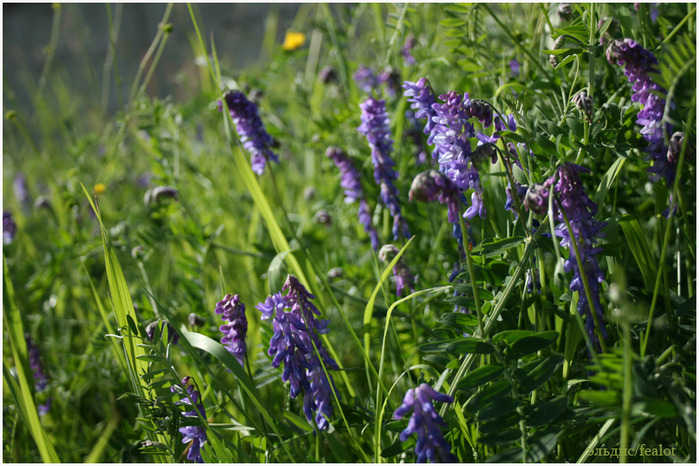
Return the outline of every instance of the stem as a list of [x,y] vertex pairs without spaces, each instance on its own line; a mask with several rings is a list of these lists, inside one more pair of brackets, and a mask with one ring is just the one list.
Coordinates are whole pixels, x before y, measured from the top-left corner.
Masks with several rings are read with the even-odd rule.
[[484,334],[483,321],[478,290],[476,283],[476,279],[470,252],[469,248],[466,245],[468,244],[468,240],[464,238],[466,232],[465,227],[465,223],[461,214],[459,214],[460,227],[462,231],[462,237],[464,245],[464,255],[466,258],[469,275],[474,296],[474,300],[477,314],[479,330],[481,336],[485,335]]

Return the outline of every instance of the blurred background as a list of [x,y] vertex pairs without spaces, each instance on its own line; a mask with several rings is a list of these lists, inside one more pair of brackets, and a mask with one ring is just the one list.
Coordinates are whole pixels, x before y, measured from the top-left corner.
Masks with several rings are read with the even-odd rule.
[[[119,107],[119,92],[127,95],[140,62],[156,35],[168,4],[61,4],[59,15],[55,15],[57,6],[50,4],[5,4],[3,8],[3,89],[5,109],[9,106],[25,106],[39,80],[50,52],[54,52],[50,71],[68,77],[73,87],[101,89],[105,79],[109,79],[108,109],[112,112]],[[212,34],[204,40],[213,38],[220,58],[229,70],[236,72],[263,61],[283,40],[285,31],[309,12],[308,6],[297,4],[219,3],[192,5],[201,21],[202,34]],[[174,4],[168,21],[172,26],[162,57],[148,88],[148,94],[164,97],[170,94],[177,100],[187,96],[192,76],[199,72],[193,46],[197,41],[187,4]],[[115,43],[110,47],[110,36]]]

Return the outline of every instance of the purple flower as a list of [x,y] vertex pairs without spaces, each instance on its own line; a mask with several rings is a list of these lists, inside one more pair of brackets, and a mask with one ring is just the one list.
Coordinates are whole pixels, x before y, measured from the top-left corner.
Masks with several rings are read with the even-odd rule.
[[278,156],[270,148],[274,146],[274,140],[267,132],[262,122],[256,105],[247,99],[243,93],[239,91],[229,91],[224,94],[224,98],[244,148],[251,153],[251,160],[252,170],[259,175],[263,174],[268,160],[279,162]]
[[385,105],[385,100],[377,100],[369,98],[359,105],[362,111],[362,123],[358,128],[359,132],[366,136],[372,151],[371,155],[374,166],[374,178],[380,189],[381,200],[391,213],[394,219],[393,234],[396,240],[401,234],[407,239],[410,235],[407,223],[401,213],[401,209],[398,199],[398,191],[394,184],[398,174],[394,168],[395,163],[391,157],[393,146],[389,125],[389,120]]
[[[415,276],[412,275],[403,257],[401,257],[393,268],[393,273],[396,286],[396,295],[401,296],[406,288],[407,288],[414,292],[415,288],[414,289]],[[381,261],[387,264],[392,261],[399,251],[393,244],[386,244],[379,250],[379,257]]]
[[653,174],[651,178],[654,183],[664,176],[669,187],[675,179],[676,164],[668,160],[667,153],[668,149],[663,139],[664,129],[669,135],[672,131],[672,126],[667,122],[663,128],[663,116],[666,101],[656,93],[666,94],[666,90],[661,87],[652,80],[652,75],[658,73],[657,66],[658,62],[655,56],[636,42],[629,38],[622,40],[615,40],[611,42],[607,50],[607,57],[609,62],[616,65],[624,65],[624,72],[629,82],[633,83],[633,89],[632,101],[643,105],[643,109],[638,113],[636,123],[642,126],[640,133],[650,144],[643,150],[649,154],[647,159],[654,161],[653,166],[647,170]]
[[403,57],[404,61],[407,66],[411,66],[416,64],[416,61],[412,55],[411,51],[415,47],[416,43],[416,39],[414,35],[410,34],[407,37],[401,49],[401,56]]
[[9,244],[13,241],[16,234],[17,228],[16,224],[14,220],[11,212],[7,211],[3,211],[3,244]]
[[159,334],[161,339],[165,328],[167,328],[168,334],[167,339],[168,343],[177,344],[180,336],[170,322],[162,322],[162,325],[158,326],[161,322],[160,319],[149,324],[146,328],[146,334],[148,340],[152,341],[155,335],[155,332],[158,327],[160,328]]
[[377,250],[379,246],[378,234],[372,223],[371,212],[368,204],[366,200],[360,179],[360,174],[348,156],[342,149],[335,147],[329,147],[326,151],[326,156],[332,159],[341,172],[341,185],[345,190],[345,203],[352,203],[358,200],[359,202],[358,217],[360,222],[364,227],[365,232],[369,234],[373,250]]
[[432,121],[435,114],[432,105],[437,102],[426,78],[422,77],[416,82],[405,81],[403,85],[404,90],[404,95],[411,104],[411,108],[415,111],[415,117],[427,121],[423,130],[425,134],[430,134],[435,123]]
[[15,177],[13,183],[13,189],[15,197],[22,206],[27,206],[31,204],[31,201],[25,175],[19,171]]
[[520,64],[519,62],[516,58],[511,60],[508,64],[510,68],[511,76],[515,77],[519,76],[520,68]]
[[353,76],[355,81],[359,87],[363,92],[370,93],[379,86],[380,83],[373,69],[370,68],[364,65],[360,65],[358,69]]
[[378,84],[386,84],[386,90],[389,96],[394,96],[400,92],[401,85],[400,80],[400,75],[397,71],[392,68],[387,68],[378,75],[377,80]]
[[272,319],[274,334],[270,341],[269,355],[273,357],[272,366],[279,367],[283,362],[282,380],[290,382],[290,398],[296,398],[303,390],[304,394],[304,412],[309,423],[314,418],[319,429],[326,430],[329,426],[329,419],[332,415],[332,394],[334,383],[331,376],[323,369],[339,370],[338,366],[325,349],[319,335],[327,333],[328,320],[317,320],[320,313],[312,302],[313,297],[293,275],[288,275],[282,290],[287,292],[287,296],[277,293],[267,298],[264,303],[257,304],[256,308],[261,311],[263,320]]
[[[178,429],[183,436],[182,443],[186,444],[191,442],[187,456],[188,460],[200,463],[204,462],[201,456],[201,449],[207,441],[206,429],[200,425],[189,425]],[[196,418],[201,417],[206,423],[206,412],[202,401],[200,392],[196,389],[194,385],[187,385],[191,377],[187,376],[182,379],[181,385],[186,387],[186,396],[176,403],[178,405],[191,405],[193,409],[182,413],[184,417]],[[182,391],[182,387],[174,384],[171,388],[171,392]]]
[[405,441],[413,434],[417,434],[417,440],[415,450],[417,457],[417,462],[421,463],[426,461],[433,462],[456,462],[457,458],[452,454],[450,446],[443,437],[440,427],[446,427],[446,424],[434,408],[433,401],[453,403],[452,397],[436,391],[426,383],[423,383],[415,389],[408,390],[400,407],[396,409],[393,415],[393,419],[399,419],[412,410],[413,412],[407,427],[400,433],[400,440]]
[[[554,192],[556,196],[554,219],[557,223],[554,232],[561,240],[560,245],[569,250],[569,256],[564,265],[566,272],[573,271],[573,279],[570,285],[571,290],[579,292],[578,312],[586,318],[586,329],[593,342],[598,342],[595,332],[595,324],[592,312],[595,312],[603,338],[606,338],[607,334],[603,319],[603,311],[599,296],[599,285],[605,278],[595,256],[602,250],[594,245],[603,235],[600,230],[606,226],[606,222],[598,222],[594,218],[598,208],[589,198],[585,192],[578,174],[589,170],[571,163],[560,166],[553,176],[544,183],[544,188],[554,183]],[[583,283],[583,273],[586,278],[593,303],[589,302]],[[576,242],[582,269],[579,267],[572,241]],[[563,215],[569,220],[570,231],[566,225]]]
[[409,194],[409,201],[416,200],[426,202],[433,202],[437,200],[441,203],[447,205],[448,211],[448,221],[454,225],[459,226],[459,212],[461,201],[461,195],[458,188],[454,184],[447,176],[434,170],[429,170],[416,176],[413,180]]
[[246,307],[240,300],[238,295],[227,294],[223,299],[216,304],[215,313],[222,315],[222,320],[229,322],[219,327],[220,330],[224,335],[221,340],[221,344],[226,345],[227,350],[236,357],[239,363],[243,366],[246,353],[246,344],[245,339],[248,326],[245,311]]
[[25,339],[27,347],[30,368],[33,372],[33,376],[35,383],[35,389],[37,393],[45,390],[48,384],[48,378],[44,371],[43,365],[41,361],[39,349],[32,338],[27,334],[25,334]]

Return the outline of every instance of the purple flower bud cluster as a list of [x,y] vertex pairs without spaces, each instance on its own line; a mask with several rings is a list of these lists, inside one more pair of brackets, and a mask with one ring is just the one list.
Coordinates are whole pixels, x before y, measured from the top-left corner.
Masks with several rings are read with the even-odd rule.
[[3,244],[9,244],[13,241],[17,231],[17,227],[11,212],[7,211],[3,211]]
[[[183,386],[175,385],[170,388],[172,392],[178,392],[182,393],[182,386],[186,388],[186,395],[175,404],[179,405],[191,405],[193,409],[182,413],[184,417],[196,418],[201,417],[206,423],[206,414],[200,393],[194,385],[187,385],[191,377],[187,376],[182,379],[181,384]],[[190,461],[200,463],[204,462],[201,455],[201,449],[207,441],[206,429],[202,426],[198,425],[189,425],[178,429],[183,436],[182,443],[186,444],[191,442],[187,456]]]
[[451,453],[451,448],[444,438],[440,428],[447,425],[434,408],[433,401],[452,403],[453,397],[438,392],[425,383],[421,383],[417,388],[408,390],[400,407],[395,410],[393,417],[396,421],[412,410],[412,415],[406,428],[400,433],[400,440],[405,441],[413,434],[417,434],[417,440],[415,450],[417,457],[417,462],[421,463],[426,461],[433,462],[456,462],[457,458]]
[[275,143],[273,139],[267,132],[262,122],[256,105],[247,99],[245,95],[239,91],[229,91],[224,94],[224,99],[241,140],[245,149],[251,153],[251,160],[252,170],[259,175],[263,174],[268,161],[279,162],[278,156],[271,150]]
[[384,100],[369,98],[359,105],[362,111],[361,119],[362,123],[357,130],[366,136],[372,151],[371,155],[374,166],[374,177],[376,182],[380,187],[381,199],[394,218],[393,231],[394,239],[398,239],[399,235],[408,238],[410,234],[407,223],[401,213],[401,209],[398,198],[398,191],[394,184],[398,174],[394,168],[395,163],[391,157],[393,146],[389,125],[389,120]]
[[304,394],[304,412],[309,423],[314,417],[319,430],[328,430],[329,420],[333,412],[332,402],[334,386],[332,378],[326,370],[339,370],[338,366],[325,349],[319,335],[327,333],[328,320],[317,320],[320,313],[312,302],[313,297],[293,275],[289,275],[281,291],[287,291],[286,297],[278,292],[266,298],[265,303],[259,303],[256,307],[262,314],[262,320],[272,319],[274,334],[270,341],[269,355],[273,357],[272,366],[276,367],[285,364],[281,380],[290,382],[290,398],[296,398],[303,390]]
[[152,341],[155,335],[156,329],[160,328],[159,335],[161,339],[166,327],[167,329],[167,339],[168,343],[177,344],[180,337],[178,333],[170,322],[162,322],[162,326],[160,319],[149,324],[146,328],[146,333],[148,341]]
[[366,232],[370,237],[372,248],[377,251],[379,244],[378,234],[372,223],[371,211],[365,197],[361,182],[360,174],[346,153],[340,148],[331,146],[326,151],[326,156],[333,160],[334,164],[339,168],[341,175],[341,185],[345,190],[345,203],[352,203],[358,200],[359,202],[358,217]]
[[405,65],[410,66],[415,65],[416,61],[411,52],[417,43],[416,39],[414,35],[410,34],[407,37],[401,49],[401,55],[403,58]]
[[[573,271],[573,278],[570,284],[570,290],[579,292],[578,305],[578,312],[586,318],[586,329],[592,341],[599,342],[595,333],[595,318],[591,312],[595,312],[603,338],[608,337],[603,320],[603,311],[599,296],[600,292],[599,285],[606,279],[595,257],[602,249],[594,246],[598,239],[605,235],[600,231],[606,226],[606,222],[599,222],[594,219],[598,206],[588,198],[578,173],[590,171],[578,165],[567,163],[557,169],[556,173],[540,187],[530,188],[527,199],[532,207],[537,206],[532,210],[540,211],[547,202],[545,193],[552,184],[556,198],[554,205],[555,235],[561,238],[560,245],[568,249],[569,256],[564,265],[565,272]],[[589,303],[583,282],[583,273],[586,278],[593,302]],[[572,241],[576,242],[583,270],[580,270]],[[566,225],[563,214],[570,224],[570,231]]]
[[611,42],[607,50],[607,60],[614,65],[624,65],[624,72],[629,82],[633,83],[633,89],[632,101],[643,105],[643,109],[638,113],[636,123],[642,126],[640,133],[649,144],[644,150],[649,154],[647,158],[655,163],[647,170],[653,174],[651,178],[654,183],[664,176],[669,187],[675,179],[676,164],[667,158],[668,149],[663,139],[664,129],[669,135],[672,131],[672,126],[667,122],[663,128],[663,117],[666,101],[656,93],[666,94],[666,90],[661,87],[652,80],[652,75],[658,72],[657,67],[658,62],[655,56],[636,42],[629,38],[622,40],[615,40]]
[[244,361],[246,354],[246,343],[245,339],[247,331],[248,325],[245,311],[246,307],[240,300],[239,295],[227,294],[223,299],[216,304],[215,313],[221,315],[222,320],[229,322],[219,327],[220,331],[225,335],[221,338],[221,343],[226,346],[227,350],[234,355],[240,364],[244,366]]
[[[396,286],[396,295],[401,296],[407,287],[413,293],[415,289],[414,284],[415,280],[415,276],[412,274],[403,257],[401,257],[393,268],[393,273]],[[381,261],[387,264],[391,262],[398,253],[399,251],[393,244],[386,244],[379,250],[379,257]]]
[[[48,385],[48,377],[44,371],[43,365],[41,361],[39,349],[33,339],[27,334],[25,334],[25,339],[26,343],[30,368],[32,371],[35,384],[35,389],[37,393],[45,391]],[[49,396],[44,403],[37,406],[37,411],[40,416],[44,415],[50,410],[52,400]]]
[[444,174],[435,170],[428,170],[417,175],[413,180],[409,194],[409,201],[415,200],[423,202],[433,202],[437,200],[441,203],[447,205],[448,211],[448,221],[454,225],[459,226],[460,202],[461,195],[459,190],[453,182]]

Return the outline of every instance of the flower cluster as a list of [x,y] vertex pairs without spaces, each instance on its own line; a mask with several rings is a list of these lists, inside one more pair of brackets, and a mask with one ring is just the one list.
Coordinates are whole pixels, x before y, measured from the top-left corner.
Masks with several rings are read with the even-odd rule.
[[339,370],[338,366],[325,349],[319,335],[327,333],[328,320],[317,320],[320,313],[312,302],[313,297],[293,275],[288,275],[282,290],[287,292],[286,296],[276,293],[266,299],[264,303],[259,303],[256,307],[262,314],[262,320],[272,319],[274,334],[270,341],[269,355],[273,357],[272,366],[277,367],[284,363],[282,381],[290,381],[290,398],[296,398],[303,390],[304,394],[304,412],[309,423],[314,417],[319,430],[328,430],[329,420],[333,412],[332,403],[334,383],[327,370]]
[[[603,320],[603,311],[599,296],[599,284],[606,280],[595,256],[602,250],[594,245],[599,237],[605,236],[600,231],[606,226],[606,222],[599,222],[594,219],[598,207],[585,193],[579,173],[589,171],[576,164],[568,163],[558,168],[553,176],[545,181],[543,185],[530,187],[525,199],[525,206],[541,215],[546,211],[548,204],[549,189],[553,184],[553,191],[556,197],[553,215],[556,222],[555,235],[561,238],[560,245],[568,249],[569,256],[564,265],[565,272],[573,271],[573,278],[570,284],[570,290],[579,292],[578,305],[578,312],[586,318],[586,329],[592,341],[599,342],[595,333],[595,319],[599,322],[601,335],[606,339],[607,335]],[[593,303],[589,302],[584,286],[583,275],[587,282]],[[573,241],[576,247],[583,270],[579,268]],[[566,218],[570,226],[569,230],[565,222]]]
[[267,132],[262,122],[256,105],[247,99],[245,95],[239,91],[229,91],[224,95],[224,99],[241,140],[243,147],[251,153],[251,160],[252,170],[259,175],[263,174],[266,166],[267,161],[279,162],[278,156],[270,148],[274,146],[274,140]]
[[341,185],[345,191],[345,202],[348,203],[359,201],[358,217],[365,230],[370,237],[373,250],[378,250],[379,244],[378,234],[372,223],[371,212],[364,194],[360,179],[360,174],[346,153],[340,148],[331,146],[326,151],[326,156],[333,160],[333,161],[340,171],[341,175]]
[[441,203],[447,205],[449,222],[456,226],[459,226],[459,221],[461,198],[459,190],[453,182],[444,174],[433,170],[428,170],[417,175],[413,180],[409,194],[409,201],[415,200],[425,202],[433,202],[437,200]]
[[7,211],[3,211],[3,244],[10,244],[13,240],[16,234],[17,227],[11,212]]
[[394,239],[398,239],[399,235],[408,238],[410,234],[407,224],[401,213],[401,209],[398,199],[398,191],[393,182],[399,176],[394,168],[395,163],[391,157],[393,146],[389,125],[389,120],[384,100],[369,98],[359,105],[362,111],[361,119],[362,123],[358,128],[359,132],[366,136],[372,151],[371,155],[374,166],[374,177],[376,182],[380,187],[381,199],[391,213],[394,219],[393,230]]
[[[396,293],[398,296],[402,295],[405,288],[407,288],[414,292],[415,288],[414,289],[415,276],[412,275],[409,268],[402,257],[401,257],[393,268],[393,273],[396,285]],[[381,261],[387,264],[391,262],[398,253],[399,251],[393,244],[386,244],[379,250],[379,257]]]
[[[33,339],[26,333],[25,336],[30,367],[32,371],[35,384],[35,389],[37,393],[45,391],[48,385],[48,377],[45,372],[41,359],[39,349]],[[44,404],[37,405],[38,414],[44,416],[50,408],[52,399],[49,397]]]
[[215,313],[221,315],[222,320],[229,322],[219,327],[220,331],[225,335],[221,338],[221,343],[226,346],[227,350],[234,355],[241,365],[244,365],[244,361],[246,354],[246,344],[245,339],[248,327],[246,315],[245,311],[246,307],[240,300],[238,295],[227,294],[223,299],[216,304]]
[[633,89],[632,101],[641,104],[644,108],[638,113],[636,122],[642,126],[640,133],[649,144],[644,150],[649,154],[648,159],[654,161],[653,166],[649,168],[654,182],[664,177],[669,187],[674,182],[677,162],[668,160],[667,153],[668,149],[663,139],[663,132],[672,133],[672,127],[668,122],[663,126],[663,115],[666,102],[659,94],[666,94],[666,90],[661,87],[652,80],[652,75],[658,72],[657,67],[658,62],[655,56],[636,42],[629,38],[622,40],[615,40],[611,42],[607,50],[607,58],[610,63],[616,65],[624,65],[624,72],[629,82],[633,83]]
[[[191,442],[187,456],[188,460],[200,463],[204,462],[201,455],[201,449],[207,441],[206,429],[200,425],[189,425],[178,429],[183,436],[182,443],[186,444]],[[206,414],[200,393],[194,385],[187,385],[191,377],[187,376],[181,380],[181,385],[186,388],[186,395],[179,401],[175,404],[182,405],[182,404],[194,406],[192,410],[183,412],[183,417],[195,418],[200,417],[206,422]],[[182,387],[175,385],[170,388],[172,392],[181,392]]]
[[404,95],[411,104],[411,108],[414,110],[415,117],[426,121],[423,131],[426,134],[430,134],[435,124],[433,120],[435,112],[431,106],[437,102],[427,79],[423,77],[416,82],[405,81],[403,85],[404,91]]
[[178,333],[170,322],[162,322],[162,326],[160,319],[149,324],[146,328],[146,334],[148,340],[152,341],[155,335],[156,329],[160,328],[159,336],[162,340],[163,333],[167,327],[167,339],[168,343],[177,344],[180,337]]
[[416,61],[411,52],[415,46],[417,42],[415,36],[411,33],[406,39],[401,49],[401,55],[404,61],[405,65],[410,66],[415,65]]
[[452,403],[453,397],[438,392],[426,383],[422,383],[417,388],[408,390],[400,407],[396,409],[393,415],[394,420],[400,419],[411,410],[413,411],[407,427],[400,433],[400,440],[405,441],[413,434],[418,435],[415,450],[417,457],[417,462],[434,462],[438,459],[442,462],[456,462],[457,458],[452,454],[450,446],[443,437],[440,426],[445,428],[446,424],[433,407],[433,401]]

